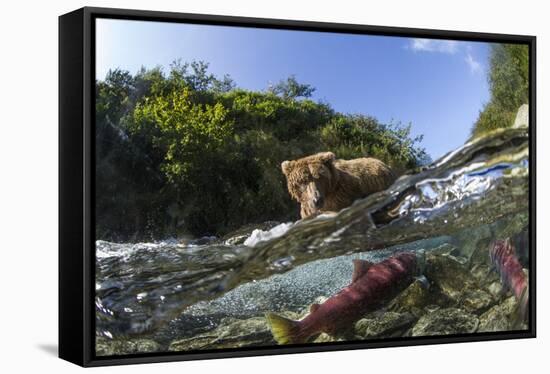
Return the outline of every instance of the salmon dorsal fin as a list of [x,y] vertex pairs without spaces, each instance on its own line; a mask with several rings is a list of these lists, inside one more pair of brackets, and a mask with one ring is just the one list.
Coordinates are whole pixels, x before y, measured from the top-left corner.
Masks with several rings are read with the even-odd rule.
[[310,313],[314,313],[320,306],[320,304],[315,303],[311,305],[310,308]]
[[358,279],[364,275],[373,264],[370,262],[365,260],[355,259],[353,261],[354,270],[353,268],[352,280],[352,284],[353,283]]

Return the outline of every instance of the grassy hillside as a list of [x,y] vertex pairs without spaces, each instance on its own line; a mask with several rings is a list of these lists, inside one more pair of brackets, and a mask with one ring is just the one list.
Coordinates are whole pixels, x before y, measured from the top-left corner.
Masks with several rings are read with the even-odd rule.
[[493,44],[491,48],[489,74],[489,83],[491,96],[489,101],[481,112],[472,130],[472,136],[474,137],[497,128],[508,127],[513,124],[517,111],[522,104],[528,104],[529,98],[529,53],[528,46],[524,45],[506,44]]

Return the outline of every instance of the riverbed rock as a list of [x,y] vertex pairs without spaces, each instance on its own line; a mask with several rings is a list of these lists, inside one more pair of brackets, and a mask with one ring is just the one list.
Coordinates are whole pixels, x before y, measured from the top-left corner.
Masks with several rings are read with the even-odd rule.
[[485,311],[495,303],[494,298],[487,292],[483,290],[479,289],[473,290],[466,290],[461,296],[460,304],[463,309],[467,311],[475,314],[479,314]]
[[491,284],[500,280],[498,273],[491,267],[487,265],[483,264],[474,264],[470,270],[472,275],[480,286],[482,288],[488,288]]
[[474,315],[458,308],[444,308],[430,312],[420,318],[412,329],[411,336],[430,336],[454,334],[467,333],[472,333],[477,330],[479,323],[479,319]]
[[425,313],[425,308],[430,305],[438,304],[441,306],[448,306],[449,300],[447,296],[442,294],[437,288],[431,285],[425,285],[421,280],[416,280],[396,297],[388,306],[388,310],[401,313],[406,312],[419,317]]
[[496,299],[502,299],[503,297],[503,292],[504,294],[502,283],[498,280],[491,283],[491,284],[486,287],[487,291]]
[[131,354],[157,352],[161,350],[161,346],[153,340],[149,339],[143,339],[113,340],[102,337],[96,337],[96,356],[107,356]]
[[435,255],[454,255],[458,252],[459,248],[454,245],[450,243],[443,243],[442,245],[438,246],[435,248],[430,250],[430,254]]
[[476,242],[475,248],[470,255],[469,259],[471,267],[478,266],[490,266],[489,246],[492,238],[486,238]]
[[368,316],[355,323],[355,334],[360,338],[365,339],[379,337],[389,337],[402,336],[414,323],[417,319],[411,312],[399,313],[388,311],[369,316]]
[[477,288],[475,280],[466,265],[465,261],[450,255],[439,255],[441,256],[427,255],[425,274],[427,278],[439,288],[443,294],[453,300],[458,301],[464,290]]
[[518,329],[525,329],[528,327],[524,324],[515,324],[517,316],[515,314],[517,311],[518,304],[514,296],[512,296],[505,299],[504,301],[488,310],[480,316],[480,323],[478,331],[481,332],[485,332],[506,331]]
[[169,351],[182,351],[206,349],[237,348],[256,346],[275,345],[276,343],[273,339],[265,317],[255,317],[244,320],[224,319],[219,327],[213,330],[196,336],[175,341],[170,344]]
[[347,340],[343,337],[337,337],[330,335],[326,333],[321,333],[311,342],[316,343],[327,343],[340,341],[344,341]]
[[494,224],[487,224],[474,228],[469,228],[461,231],[455,234],[454,238],[457,249],[453,254],[457,257],[462,257],[468,259],[480,248],[487,244],[493,236]]

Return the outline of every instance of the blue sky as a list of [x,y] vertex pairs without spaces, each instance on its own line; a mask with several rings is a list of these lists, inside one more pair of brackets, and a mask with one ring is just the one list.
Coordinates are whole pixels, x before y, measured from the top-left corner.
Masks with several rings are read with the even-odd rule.
[[219,76],[229,74],[240,88],[263,91],[271,84],[294,74],[299,82],[311,84],[316,89],[312,99],[327,102],[338,112],[370,114],[385,123],[392,122],[412,123],[413,135],[424,134],[422,145],[434,159],[463,144],[468,137],[471,127],[484,103],[489,100],[487,73],[489,47],[487,43],[328,33],[245,28],[138,21],[98,19],[96,30],[96,78],[103,79],[109,69],[119,68],[135,73],[143,66],[150,68],[161,66],[166,69],[176,58],[183,61],[202,60],[210,64],[210,71]]

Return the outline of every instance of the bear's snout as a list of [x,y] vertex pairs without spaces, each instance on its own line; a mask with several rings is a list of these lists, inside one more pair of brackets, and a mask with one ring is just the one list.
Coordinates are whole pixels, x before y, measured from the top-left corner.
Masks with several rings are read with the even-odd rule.
[[316,208],[321,208],[324,202],[324,199],[317,186],[315,182],[310,182],[307,188],[307,192],[305,198],[306,201],[311,205]]
[[324,198],[318,193],[316,194],[318,195],[313,198],[313,203],[316,208],[320,208],[322,207],[324,202]]

